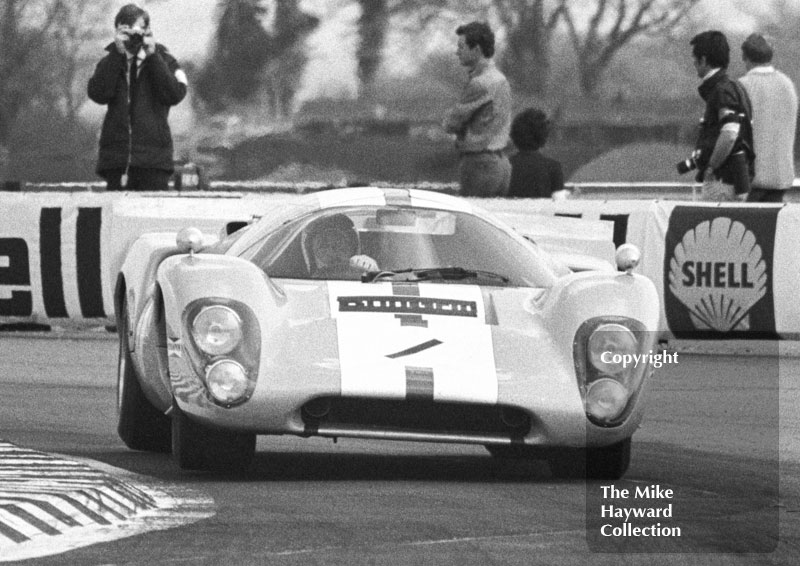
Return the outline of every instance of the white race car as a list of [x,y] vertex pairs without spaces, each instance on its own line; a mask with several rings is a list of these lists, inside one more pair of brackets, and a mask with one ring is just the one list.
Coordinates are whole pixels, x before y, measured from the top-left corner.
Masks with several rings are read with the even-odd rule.
[[497,457],[544,458],[556,477],[619,478],[630,462],[631,439],[642,417],[642,393],[653,365],[645,361],[655,342],[660,302],[651,280],[632,272],[639,252],[625,245],[616,255],[621,268],[573,272],[516,231],[465,200],[426,191],[366,187],[318,192],[280,205],[250,225],[205,247],[199,230],[186,229],[176,234],[144,234],[132,245],[119,274],[115,296],[119,339],[118,391],[119,435],[130,449],[171,452],[182,469],[242,469],[254,455],[256,435],[291,435],[478,444]]

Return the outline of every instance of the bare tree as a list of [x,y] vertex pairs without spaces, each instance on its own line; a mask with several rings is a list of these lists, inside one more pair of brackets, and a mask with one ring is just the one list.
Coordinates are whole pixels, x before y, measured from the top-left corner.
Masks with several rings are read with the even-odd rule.
[[589,12],[587,22],[582,26],[578,16],[578,8],[588,8],[588,3],[574,0],[560,0],[560,7],[572,45],[576,53],[578,62],[579,81],[582,92],[589,97],[596,97],[601,83],[602,76],[618,52],[635,38],[641,35],[655,35],[667,33],[677,25],[700,0],[597,0],[593,2],[594,10]]
[[4,0],[3,6],[0,10],[0,146],[6,146],[11,135],[17,118],[24,109],[37,101],[39,97],[52,90],[51,78],[45,70],[51,62],[48,56],[50,41],[49,35],[65,13],[65,2],[61,0]]
[[390,18],[398,14],[422,30],[434,23],[446,21],[488,20],[505,33],[505,49],[499,53],[499,63],[516,90],[542,95],[546,93],[550,77],[552,37],[560,22],[560,16],[563,9],[560,0],[358,0],[363,10],[358,29],[361,37],[358,53],[359,72],[363,82],[375,77],[369,73],[379,65],[382,48]]
[[[210,58],[199,72],[196,91],[211,112],[218,113],[237,103],[253,103],[266,92],[271,110],[275,116],[280,117],[286,112],[297,88],[306,60],[303,44],[306,37],[318,25],[318,20],[300,10],[297,0],[276,0],[268,4],[260,0],[220,0],[220,13],[214,45]],[[269,31],[264,23],[271,18],[273,22]]]
[[301,10],[297,0],[277,0],[275,7],[274,23],[268,46],[269,63],[265,68],[262,77],[262,83],[270,96],[272,115],[277,118],[284,118],[290,113],[293,100],[299,86],[307,60],[305,41],[309,34],[317,27],[319,20]]
[[357,62],[358,76],[363,89],[369,91],[373,83],[382,61],[382,53],[389,24],[390,13],[388,0],[357,0],[362,10],[358,21],[359,41],[356,54]]
[[541,96],[547,93],[551,69],[551,51],[552,37],[558,25],[564,8],[563,4],[554,5],[550,0],[499,0],[492,3],[492,7],[507,32],[506,48],[501,59],[501,67],[516,89]]
[[267,63],[269,37],[261,22],[267,11],[258,0],[221,0],[218,5],[219,13],[214,45],[210,57],[200,71],[196,86],[196,92],[212,112],[219,112],[232,102],[247,100],[257,91],[260,73]]
[[57,49],[59,64],[56,72],[58,77],[56,84],[60,92],[65,115],[72,125],[76,123],[78,111],[87,99],[86,83],[99,56],[96,49],[98,42],[105,33],[111,39],[112,21],[109,16],[110,4],[109,0],[72,0],[66,6],[59,24],[53,31],[51,35]]

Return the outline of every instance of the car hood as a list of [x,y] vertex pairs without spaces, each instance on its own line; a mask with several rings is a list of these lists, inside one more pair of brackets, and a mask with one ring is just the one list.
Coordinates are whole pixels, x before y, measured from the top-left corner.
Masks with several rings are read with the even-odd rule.
[[435,285],[408,283],[387,283],[365,284],[347,281],[328,282],[328,296],[331,316],[336,322],[342,394],[349,396],[367,395],[402,399],[410,396],[455,401],[497,403],[498,389],[491,325],[487,323],[487,310],[481,288],[476,285]]

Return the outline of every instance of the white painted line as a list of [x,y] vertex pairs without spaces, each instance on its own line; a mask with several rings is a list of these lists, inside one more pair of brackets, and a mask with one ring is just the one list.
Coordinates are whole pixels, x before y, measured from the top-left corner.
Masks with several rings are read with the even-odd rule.
[[[29,502],[19,501],[18,502],[8,503],[4,505],[12,505],[24,513],[47,525],[53,529],[60,531],[69,527],[51,514],[45,511],[41,508]],[[25,521],[24,517],[18,517],[22,520]],[[11,513],[6,508],[6,512]]]
[[29,523],[25,521],[13,513],[5,509],[0,508],[0,521],[1,521],[13,529],[29,538],[42,534],[41,530]]

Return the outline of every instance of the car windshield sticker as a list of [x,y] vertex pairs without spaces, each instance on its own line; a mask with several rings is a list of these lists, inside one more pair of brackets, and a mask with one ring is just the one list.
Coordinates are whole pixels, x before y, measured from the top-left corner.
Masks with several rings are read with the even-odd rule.
[[[405,399],[414,395],[439,401],[496,403],[498,394],[498,379],[494,356],[493,327],[486,323],[486,307],[481,289],[478,285],[436,284],[415,285],[418,296],[391,294],[404,291],[390,282],[364,283],[352,281],[331,281],[327,283],[331,317],[335,319],[342,395],[364,397],[374,396],[389,399]],[[403,324],[403,319],[417,316],[420,323]]]
[[467,301],[451,299],[415,297],[387,296],[346,296],[338,298],[340,312],[367,312],[390,313],[426,314],[467,317],[477,317],[476,303],[472,301]]

